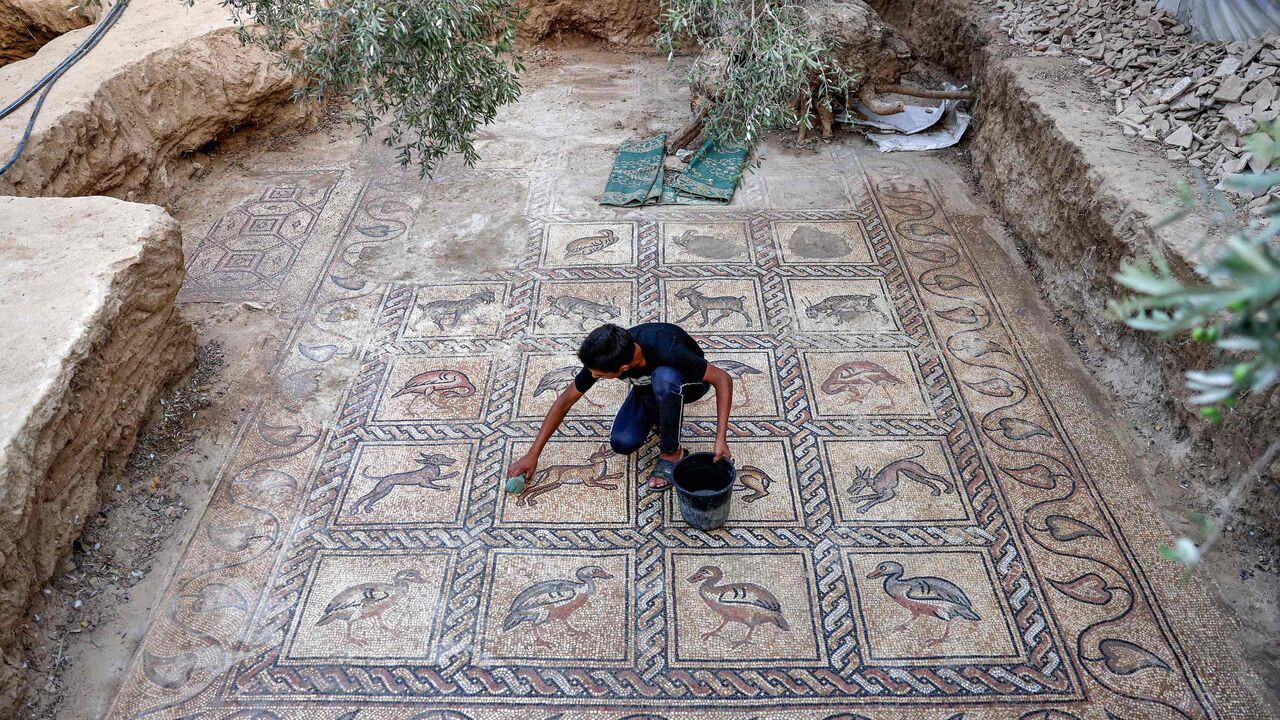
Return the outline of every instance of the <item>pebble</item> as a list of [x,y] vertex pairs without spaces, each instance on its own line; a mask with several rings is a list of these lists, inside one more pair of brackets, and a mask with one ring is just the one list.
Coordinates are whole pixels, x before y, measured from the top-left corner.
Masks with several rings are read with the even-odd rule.
[[1126,0],[1071,0],[1050,4],[1027,0],[978,0],[994,10],[996,21],[1015,43],[1033,50],[1038,55],[1073,55],[1105,98],[1114,98],[1114,116],[1123,134],[1163,144],[1167,159],[1207,168],[1211,183],[1248,169],[1266,170],[1241,148],[1245,137],[1280,112],[1280,36],[1242,42],[1199,41],[1191,37],[1189,29],[1155,3]]

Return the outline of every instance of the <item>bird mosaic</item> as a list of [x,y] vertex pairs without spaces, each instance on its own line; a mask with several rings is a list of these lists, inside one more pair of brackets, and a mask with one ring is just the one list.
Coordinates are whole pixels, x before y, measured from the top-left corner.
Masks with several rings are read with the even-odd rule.
[[747,629],[746,634],[740,639],[732,642],[732,647],[737,648],[751,643],[757,626],[774,625],[780,630],[788,632],[791,628],[783,614],[781,603],[774,594],[762,586],[748,582],[722,584],[723,572],[719,566],[707,565],[700,568],[687,579],[689,583],[699,584],[698,593],[704,602],[721,620],[720,624],[712,630],[702,633],[703,640],[719,636],[722,630],[731,622],[744,625]]
[[911,613],[911,617],[894,629],[899,632],[904,632],[921,617],[933,617],[947,623],[942,637],[927,640],[925,645],[930,647],[944,643],[949,638],[952,621],[961,619],[977,622],[982,618],[973,608],[971,600],[957,584],[945,579],[931,576],[903,577],[904,567],[898,562],[886,561],[880,563],[875,570],[867,575],[868,579],[883,578],[883,590],[893,601]]
[[549,647],[550,643],[543,637],[544,626],[558,621],[573,636],[584,636],[586,632],[574,626],[570,621],[570,617],[588,603],[597,592],[597,581],[613,579],[612,575],[597,565],[585,565],[576,570],[574,579],[550,579],[536,582],[526,588],[513,599],[503,624],[504,633],[521,630],[527,625],[534,637],[534,643],[541,647]]
[[571,241],[566,245],[565,252],[566,259],[585,258],[610,247],[621,240],[612,229],[602,228],[594,234],[577,238]]
[[378,628],[387,633],[400,632],[386,624],[382,616],[403,602],[410,592],[411,585],[425,583],[426,579],[414,567],[396,571],[391,582],[368,582],[351,586],[339,592],[332,598],[315,624],[321,626],[340,621],[345,623],[345,640],[350,644],[365,646],[366,641],[353,635],[353,626],[371,619]]
[[[546,392],[558,393],[572,382],[580,370],[580,366],[571,365],[548,371],[538,381],[533,392],[535,398]],[[605,406],[591,399],[590,395],[584,395],[583,399],[597,409]]]
[[742,400],[744,404],[750,404],[750,398],[747,377],[754,375],[763,375],[762,371],[754,367],[738,361],[723,359],[718,359],[712,362],[727,374],[741,386],[743,394]]

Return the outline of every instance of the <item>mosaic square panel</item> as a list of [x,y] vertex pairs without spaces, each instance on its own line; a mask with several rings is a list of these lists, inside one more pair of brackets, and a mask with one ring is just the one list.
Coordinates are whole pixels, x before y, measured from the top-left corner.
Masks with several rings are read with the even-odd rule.
[[902,327],[889,297],[887,284],[880,278],[842,279],[837,280],[825,279],[789,279],[785,282],[799,330],[803,332],[872,334],[877,333],[900,332]]
[[[497,525],[540,527],[630,527],[634,525],[636,492],[632,458],[613,453],[608,442],[600,440],[553,440],[548,442],[540,456],[538,470],[527,482],[524,492],[514,495],[500,492],[498,501]],[[506,460],[507,465],[528,450],[529,442],[510,443]]]
[[568,268],[586,266],[633,266],[636,262],[636,249],[635,226],[630,223],[596,223],[550,224],[545,231],[540,266],[548,268]]
[[464,500],[469,490],[477,441],[449,442],[416,441],[391,443],[361,443],[356,447],[340,500],[336,525],[416,525],[443,526],[460,525]]
[[632,624],[628,619],[633,617],[632,570],[634,561],[630,550],[568,551],[497,549],[490,551],[479,630],[477,665],[562,666],[623,666],[632,661],[634,651]]
[[[797,489],[794,452],[787,439],[764,439],[733,437],[729,442],[738,477],[734,485],[729,519],[726,524],[732,526],[803,526]],[[679,512],[675,493],[667,493],[667,520],[676,525],[687,526]],[[700,439],[685,443],[691,452],[712,451],[714,443]]]
[[662,280],[664,301],[663,320],[680,325],[689,333],[737,333],[764,330],[764,314],[757,282],[751,278],[717,278],[695,280]]
[[[573,352],[558,353],[526,353],[521,357],[520,381],[517,399],[517,417],[537,419],[543,418],[560,392],[571,384],[583,366]],[[630,387],[626,382],[602,380],[596,383],[571,410],[568,417],[613,418],[625,397]]]
[[826,650],[817,622],[818,607],[812,560],[807,551],[707,550],[670,550],[667,560],[668,580],[667,584],[673,642],[668,647],[671,666],[693,665],[770,666],[782,662],[792,665],[821,665],[826,663]]
[[607,322],[627,327],[635,324],[635,305],[636,289],[633,281],[545,281],[539,283],[534,308],[534,321],[530,333],[536,335],[566,335],[581,336]]
[[858,610],[862,647],[867,661],[878,664],[951,664],[959,662],[1007,661],[1020,658],[1018,635],[989,555],[980,550],[915,550],[910,551],[846,550],[846,555]]
[[837,173],[816,175],[801,175],[789,174],[785,177],[765,177],[768,199],[771,207],[779,209],[842,209],[851,206],[851,201],[846,190],[843,176]]
[[[707,353],[707,359],[730,375],[734,383],[733,402],[731,416],[735,418],[755,418],[776,419],[782,414],[777,386],[776,362],[769,351],[725,351],[715,350]],[[716,417],[715,390],[713,389],[700,401],[686,406],[685,417],[699,419]]]
[[830,418],[873,416],[902,417],[931,417],[933,413],[923,390],[923,383],[910,352],[904,350],[847,352],[829,351],[803,351],[805,373],[808,377],[815,408],[814,416]]
[[966,503],[964,489],[942,440],[888,438],[819,438],[830,496],[835,499],[838,521],[845,524],[880,524],[972,522],[972,515]]
[[861,223],[855,220],[840,221],[776,221],[771,224],[781,250],[782,262],[789,264],[875,264],[875,258],[866,232]]
[[373,416],[374,422],[414,422],[448,420],[476,420],[482,417],[491,374],[492,359],[487,357],[467,356],[430,356],[405,355],[391,357],[388,371],[377,400]]
[[300,609],[285,641],[283,662],[310,662],[335,659],[354,664],[392,664],[409,660],[426,663],[433,661],[445,589],[449,585],[454,554],[444,549],[404,552],[358,553],[321,552],[306,577]]
[[689,223],[664,222],[662,226],[662,241],[661,245],[662,261],[667,264],[750,263],[752,258],[746,225],[740,222]]
[[401,335],[405,338],[499,337],[506,310],[507,288],[506,283],[459,283],[455,284],[421,286],[415,289],[412,309]]

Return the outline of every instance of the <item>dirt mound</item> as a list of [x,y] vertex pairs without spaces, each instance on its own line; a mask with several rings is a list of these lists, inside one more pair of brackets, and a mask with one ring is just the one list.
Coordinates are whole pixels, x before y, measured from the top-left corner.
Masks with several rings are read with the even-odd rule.
[[575,35],[601,39],[611,43],[633,46],[646,45],[656,29],[659,3],[643,0],[552,0],[548,2],[535,2],[531,0],[521,0],[520,5],[528,11],[521,31],[527,41],[536,42],[564,35]]
[[81,10],[75,9],[73,0],[0,0],[0,65],[30,57],[51,40],[67,32],[84,27],[93,22],[100,13],[100,9],[88,8]]

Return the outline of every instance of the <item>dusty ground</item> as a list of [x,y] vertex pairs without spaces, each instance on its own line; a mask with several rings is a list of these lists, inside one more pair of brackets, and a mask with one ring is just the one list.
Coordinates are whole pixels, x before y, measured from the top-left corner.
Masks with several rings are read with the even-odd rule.
[[[1156,500],[1164,522],[1179,533],[1197,539],[1202,536],[1188,517],[1193,512],[1220,519],[1219,502],[1231,491],[1244,466],[1221,467],[1207,461],[1189,462],[1188,456],[1212,455],[1212,447],[1193,448],[1185,410],[1176,404],[1183,401],[1169,398],[1155,379],[1134,369],[1161,361],[1139,353],[1133,343],[1121,341],[1122,329],[1117,326],[1098,328],[1092,334],[1080,332],[1081,320],[1061,311],[1053,314],[1054,323],[1091,372],[1115,400],[1119,419],[1132,439],[1131,449],[1143,469],[1140,475]],[[1252,662],[1274,694],[1280,694],[1280,481],[1264,477],[1254,482],[1223,524],[1226,532],[1195,574],[1210,579],[1219,590],[1219,597],[1242,621],[1248,631],[1240,635]],[[1009,252],[1026,263],[1049,307],[1071,307],[1093,292],[1069,271],[1010,234]],[[981,193],[966,149],[959,147],[939,153],[976,195]],[[1114,141],[1099,137],[1098,143]]]
[[[296,322],[305,283],[287,281],[275,288],[251,287],[238,291],[189,285],[185,309],[204,342],[198,374],[171,401],[164,420],[141,443],[119,498],[94,522],[64,575],[47,590],[48,604],[32,633],[47,651],[46,660],[32,669],[37,690],[30,706],[31,717],[91,718],[103,715],[142,638],[146,622],[173,575],[185,539],[192,534],[231,447],[271,384],[282,346]],[[315,132],[282,137],[267,148],[216,148],[201,162],[205,176],[200,185],[172,207],[186,230],[189,262],[198,258],[201,245],[218,221],[279,177],[279,168],[332,169],[346,173],[331,186],[333,205],[355,189],[346,178],[386,163],[386,152],[360,143],[342,125],[326,124]],[[673,129],[681,119],[652,107],[680,108],[679,92],[656,98],[619,97],[587,75],[574,77],[572,66],[583,63],[611,65],[620,60],[603,54],[542,54],[526,80],[531,97],[546,83],[569,81],[578,92],[547,96],[542,102],[567,102],[571,111],[591,114],[600,135],[585,141],[576,137],[557,159],[569,185],[561,196],[565,217],[592,212],[594,191],[604,178],[595,176],[621,137]],[[479,257],[461,241],[479,230],[502,238],[510,229],[487,226],[482,209],[469,202],[466,182],[431,193],[432,202],[418,216],[418,227],[432,229],[431,237],[382,255],[370,255],[363,267],[368,277],[381,280],[413,280],[425,266],[488,265],[501,259]],[[1248,529],[1240,528],[1228,536],[1236,544],[1217,561],[1215,574],[1243,576],[1243,571],[1276,573],[1275,546],[1250,545]],[[500,177],[506,168],[530,163],[547,148],[533,141],[508,142],[496,131],[481,141],[482,165]],[[764,150],[764,163],[803,174],[807,163],[830,157],[832,145],[793,151],[779,145]],[[1209,494],[1190,487],[1187,499],[1157,495],[1166,516],[1176,516]],[[1155,456],[1178,447],[1160,428],[1137,427]],[[778,192],[761,176],[752,176],[740,194],[743,204]],[[966,170],[963,152],[949,152],[932,161],[962,177]],[[621,78],[662,71],[660,65],[624,63],[612,71]],[[314,219],[316,235],[336,232],[340,217],[324,210]],[[342,395],[346,387],[323,380],[316,394],[318,405]],[[544,120],[527,110],[512,120],[523,131],[536,131]],[[1138,380],[1113,386],[1120,397],[1140,397]],[[1241,563],[1256,550],[1262,556],[1255,569]],[[586,176],[574,179],[567,169],[592,168]],[[944,192],[961,196],[966,192],[960,184]],[[786,197],[787,203],[803,202],[802,193]],[[308,403],[299,410],[306,416],[315,410]],[[1254,609],[1268,607],[1256,597]]]

